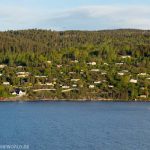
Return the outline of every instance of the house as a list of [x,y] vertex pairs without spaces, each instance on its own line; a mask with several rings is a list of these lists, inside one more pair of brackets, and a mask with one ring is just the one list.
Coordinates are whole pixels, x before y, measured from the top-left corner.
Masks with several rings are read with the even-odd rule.
[[35,78],[47,78],[47,76],[35,76]]
[[101,81],[104,83],[108,82],[109,81],[103,80]]
[[71,87],[69,86],[62,86],[62,89],[69,89]]
[[17,68],[23,68],[23,66],[17,66]]
[[3,85],[10,85],[10,82],[3,82]]
[[16,95],[21,96],[25,96],[26,94],[27,93],[20,90],[18,94]]
[[94,84],[101,84],[101,81],[94,81]]
[[143,98],[147,98],[147,95],[141,95],[138,97]]
[[61,68],[63,66],[61,65],[57,65],[57,68]]
[[91,65],[93,66],[97,64],[96,62],[90,62],[86,64]]
[[130,72],[127,70],[122,70],[122,72],[126,73]]
[[81,69],[80,74],[84,74],[84,71],[82,70]]
[[11,94],[14,95],[21,96],[25,96],[26,94],[26,92],[21,91],[23,90],[17,89]]
[[107,73],[106,72],[102,72],[101,75],[106,75]]
[[18,72],[16,73],[18,78],[22,78],[27,77],[31,74],[28,72]]
[[108,63],[105,63],[103,64],[108,66]]
[[130,79],[130,83],[136,83],[139,82],[135,79]]
[[49,82],[45,83],[45,85],[50,86],[54,86],[54,84],[52,83],[47,83]]
[[55,85],[58,83],[55,81],[52,83]]
[[125,63],[122,62],[120,63],[115,63],[115,65],[123,65]]
[[62,93],[69,92],[73,89],[65,89],[67,90],[62,90]]
[[80,80],[81,79],[71,79],[72,82],[76,82]]
[[8,65],[2,64],[0,64],[0,69],[2,69],[6,67]]
[[118,72],[118,75],[123,76],[125,74],[122,72]]
[[108,85],[109,88],[114,88],[114,86],[112,85]]
[[69,72],[69,74],[76,74],[76,72]]
[[33,92],[37,92],[46,91],[55,91],[57,90],[53,88],[51,89],[34,89]]
[[51,61],[47,61],[48,65],[49,64],[53,63]]
[[95,88],[95,85],[89,85],[90,90],[91,89]]
[[138,76],[146,76],[148,74],[146,73],[139,73]]
[[129,55],[123,55],[125,56],[121,56],[121,58],[126,59],[127,58],[131,58],[131,56]]
[[2,76],[1,72],[0,75],[1,76]]
[[70,62],[74,63],[78,63],[80,61],[76,60],[73,60]]
[[142,87],[139,89],[144,90],[145,90],[145,87]]
[[75,84],[73,84],[72,87],[74,87],[74,88],[78,86]]
[[12,94],[14,96],[18,94],[14,91]]
[[99,72],[101,70],[97,69],[91,69],[91,72]]

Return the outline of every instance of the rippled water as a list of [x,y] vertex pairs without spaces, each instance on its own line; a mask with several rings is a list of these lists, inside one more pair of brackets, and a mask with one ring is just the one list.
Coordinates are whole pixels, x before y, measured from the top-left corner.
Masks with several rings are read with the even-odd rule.
[[9,144],[17,144],[15,145],[28,144],[31,150],[150,150],[150,103],[129,103],[97,102],[36,102],[31,102],[21,103],[15,102],[13,103],[0,103],[0,145]]

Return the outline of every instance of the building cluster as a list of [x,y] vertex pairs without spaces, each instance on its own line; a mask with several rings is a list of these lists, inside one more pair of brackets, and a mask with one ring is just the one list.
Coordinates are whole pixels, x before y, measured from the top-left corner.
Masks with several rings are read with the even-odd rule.
[[[21,79],[26,82],[28,83],[28,89],[29,87],[33,92],[50,91],[57,91],[58,89],[63,93],[67,93],[71,91],[78,91],[83,89],[81,88],[86,88],[90,90],[91,90],[99,88],[102,83],[110,89],[115,89],[115,85],[109,81],[108,77],[107,77],[109,73],[109,70],[102,70],[99,66],[98,68],[99,64],[95,61],[90,61],[92,62],[86,62],[88,70],[88,73],[92,76],[92,80],[91,78],[89,82],[88,79],[84,79],[84,83],[82,76],[86,76],[86,71],[82,69],[81,68],[79,72],[74,71],[70,71],[66,73],[73,77],[68,79],[64,78],[64,74],[67,72],[60,70],[64,68],[63,64],[57,64],[56,66],[58,70],[58,74],[62,75],[61,79],[56,77],[56,78],[51,79],[51,82],[48,80],[49,76],[44,74],[40,75],[33,74],[32,72],[20,71],[16,72],[15,76],[21,80]],[[125,69],[122,66],[126,63],[123,61],[119,62],[115,62],[114,64],[111,64],[104,62],[101,66],[107,67],[112,66],[120,68],[115,72],[115,76],[119,77],[117,78],[129,77],[127,81],[129,85],[130,84],[139,84],[141,79],[147,82],[148,84],[150,81],[150,75],[146,72],[140,72],[137,74],[133,74],[132,75],[131,70]],[[16,85],[11,85],[11,84],[7,79],[2,81],[1,85],[6,86],[10,86],[14,87],[12,92],[10,93],[14,96],[23,96],[27,95],[27,92],[24,85],[20,85],[19,87],[16,87]],[[8,76],[5,74],[3,74],[3,69],[8,66],[4,64],[0,64],[0,68],[1,72],[0,73],[0,77],[3,78],[3,76]],[[34,86],[33,83],[29,83],[28,78],[30,78],[31,77],[34,77],[34,79],[38,80]],[[147,98],[149,94],[142,94],[138,96],[141,98]],[[125,59],[131,59],[131,56],[123,56],[120,58]],[[79,61],[78,60],[74,60],[70,62],[78,65]],[[48,61],[46,62],[52,65],[53,65],[52,61]],[[146,87],[141,87],[140,89],[144,91]],[[18,66],[17,69],[18,67],[20,70],[24,67],[22,66]],[[96,78],[95,80],[96,76],[98,76],[97,79]],[[101,78],[98,77],[101,76]]]

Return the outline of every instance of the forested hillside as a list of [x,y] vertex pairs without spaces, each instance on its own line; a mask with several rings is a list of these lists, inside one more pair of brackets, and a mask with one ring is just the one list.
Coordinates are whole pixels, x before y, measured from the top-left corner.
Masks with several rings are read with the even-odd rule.
[[21,31],[14,31],[0,32],[0,97],[18,97],[20,90],[23,94],[20,96],[25,96],[31,99],[37,98],[42,99],[99,99],[110,99],[131,100],[135,99],[140,100],[150,100],[150,31],[136,30],[120,30],[98,31],[71,31],[59,32],[47,30],[23,30]]

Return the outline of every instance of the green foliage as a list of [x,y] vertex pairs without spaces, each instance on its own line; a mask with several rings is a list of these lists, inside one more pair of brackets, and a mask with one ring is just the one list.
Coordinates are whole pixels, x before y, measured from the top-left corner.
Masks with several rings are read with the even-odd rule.
[[[73,98],[77,99],[82,98],[99,98],[122,99],[135,99],[139,98],[140,94],[147,95],[148,100],[150,96],[150,84],[146,78],[150,76],[142,77],[138,76],[138,73],[143,72],[150,74],[150,31],[132,30],[92,31],[91,32],[85,31],[70,31],[60,32],[44,30],[23,30],[17,31],[0,32],[0,64],[4,64],[8,66],[0,69],[0,92],[0,97],[7,97],[16,87],[27,91],[28,95],[32,97],[35,96],[43,98],[56,98],[60,99],[67,98]],[[78,87],[74,91],[63,93],[60,85],[68,85],[71,89],[74,84]],[[41,88],[53,88],[57,91],[49,91],[38,93],[32,91],[35,89],[39,89]],[[17,77],[17,72],[28,72],[31,74],[26,77]],[[47,86],[46,83],[54,83],[53,79],[57,79],[56,84],[52,87]],[[130,83],[130,78],[138,79],[138,83],[134,84]],[[76,83],[71,82],[73,78],[81,80]],[[3,82],[10,82],[10,86],[3,86]],[[121,76],[117,74],[123,71],[128,70]],[[95,85],[94,89],[90,89],[89,85]],[[89,62],[95,62],[97,65],[90,65]],[[130,58],[123,58],[120,56],[130,56]],[[123,65],[115,65],[118,63],[123,63]],[[91,71],[98,68],[97,72]],[[98,84],[93,83],[99,81],[101,82]],[[36,76],[46,76],[37,78]],[[144,87],[144,91],[140,89]]]

